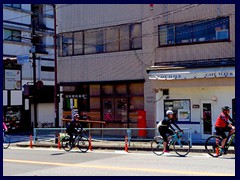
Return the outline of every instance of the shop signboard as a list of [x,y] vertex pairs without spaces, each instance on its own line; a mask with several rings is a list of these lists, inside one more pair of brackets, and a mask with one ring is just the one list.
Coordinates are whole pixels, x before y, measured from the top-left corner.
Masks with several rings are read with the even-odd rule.
[[21,70],[7,69],[5,69],[5,89],[8,90],[21,90],[22,86],[21,88]]

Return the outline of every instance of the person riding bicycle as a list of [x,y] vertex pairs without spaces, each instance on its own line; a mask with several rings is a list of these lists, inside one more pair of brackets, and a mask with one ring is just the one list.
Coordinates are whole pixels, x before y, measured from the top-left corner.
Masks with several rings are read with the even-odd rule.
[[[167,116],[161,121],[157,124],[157,127],[158,131],[162,137],[164,141],[163,143],[164,149],[163,147],[163,152],[169,152],[168,141],[167,134],[172,135],[173,135],[175,130],[172,126],[171,124],[173,124],[179,131],[183,132],[174,121],[176,121],[173,118],[173,111],[171,110],[167,110],[166,113]],[[170,127],[171,129],[168,128]]]
[[[223,106],[225,107],[222,107],[222,111],[220,115],[218,117],[216,121],[215,126],[216,134],[222,137],[223,139],[221,145],[223,152],[223,154],[226,154],[226,150],[224,148],[227,138],[235,132],[235,126],[232,125],[229,121],[233,123],[233,119],[229,116],[230,110],[231,108],[227,106]],[[228,137],[225,133],[225,132],[229,132],[228,135]]]
[[82,125],[80,124],[79,119],[79,114],[75,114],[73,119],[67,126],[66,131],[67,133],[70,137],[69,143],[72,144],[73,140],[73,136],[76,134],[78,134],[78,133],[83,131]]

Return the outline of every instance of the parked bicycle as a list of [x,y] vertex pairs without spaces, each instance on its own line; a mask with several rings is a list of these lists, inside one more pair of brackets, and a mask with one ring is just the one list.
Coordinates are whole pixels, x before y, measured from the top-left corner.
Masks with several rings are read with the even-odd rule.
[[10,145],[10,137],[6,134],[3,132],[3,149],[7,149]]
[[[182,157],[186,156],[190,151],[190,145],[188,140],[187,140],[183,137],[182,136],[183,133],[179,131],[177,131],[171,136],[167,138],[169,138],[168,142],[168,146],[171,148],[172,147],[176,154],[177,154]],[[161,155],[164,153],[163,150],[164,146],[163,145],[163,138],[160,136],[155,136],[151,142],[151,148],[153,153],[160,156]]]
[[[222,137],[221,137],[217,135],[213,135],[211,136],[206,140],[205,145],[205,149],[207,152],[207,153],[213,157],[218,157],[222,155],[223,153],[223,148],[221,147],[222,139],[223,141]],[[228,137],[224,147],[224,148],[227,153],[227,149],[228,150],[230,146],[233,146],[234,152],[235,150],[235,132],[230,136]]]
[[87,136],[85,136],[86,131],[84,129],[83,131],[79,131],[75,136],[73,139],[72,143],[70,143],[70,137],[71,136],[67,135],[64,137],[63,137],[61,141],[62,147],[65,151],[69,152],[72,148],[76,147],[82,152],[87,152],[89,148],[90,144],[90,142]]

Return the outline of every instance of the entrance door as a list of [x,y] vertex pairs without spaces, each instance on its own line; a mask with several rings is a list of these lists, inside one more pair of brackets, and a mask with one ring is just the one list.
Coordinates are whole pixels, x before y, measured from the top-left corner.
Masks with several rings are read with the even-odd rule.
[[212,135],[212,106],[211,101],[202,101],[201,104],[201,128],[202,138],[205,139],[211,135]]

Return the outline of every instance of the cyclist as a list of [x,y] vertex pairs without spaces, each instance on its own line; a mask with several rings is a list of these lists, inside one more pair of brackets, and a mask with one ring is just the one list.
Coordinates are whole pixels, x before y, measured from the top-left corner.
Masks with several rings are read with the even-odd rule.
[[[164,147],[163,152],[169,152],[169,147],[167,146],[168,142],[167,134],[172,135],[173,135],[175,130],[172,126],[171,124],[173,124],[179,131],[183,132],[174,121],[176,121],[173,118],[173,111],[171,110],[167,110],[166,113],[167,116],[161,121],[157,124],[157,127],[158,131],[162,137],[164,141],[163,144]],[[171,129],[168,128],[170,127]]]
[[[3,139],[4,137],[4,133],[8,131],[8,128],[4,122],[4,116],[3,118]],[[4,139],[3,140],[4,142]]]
[[[215,126],[216,134],[222,137],[223,139],[221,145],[223,152],[223,154],[226,154],[226,150],[224,148],[226,141],[229,136],[235,132],[235,126],[234,126],[228,122],[231,121],[233,124],[233,119],[229,116],[230,110],[231,108],[227,106],[223,106],[225,107],[222,107],[222,112],[218,117],[216,121]],[[225,133],[225,132],[229,132],[227,137]]]
[[70,137],[69,143],[72,144],[73,140],[73,135],[77,134],[78,133],[83,131],[82,125],[80,124],[79,119],[79,114],[75,114],[73,119],[67,126],[66,131]]

